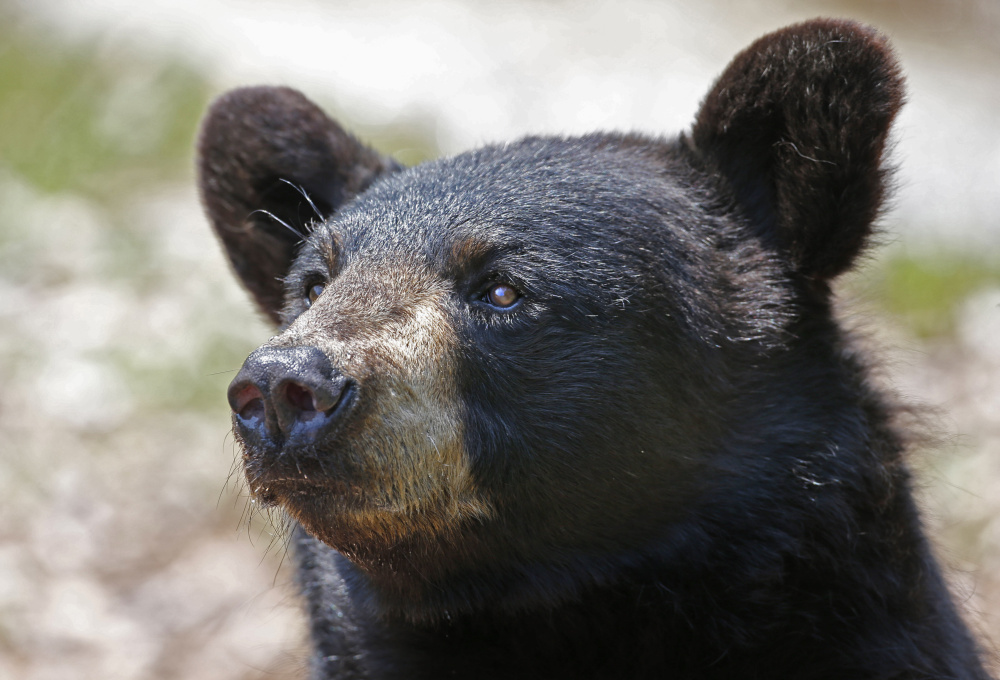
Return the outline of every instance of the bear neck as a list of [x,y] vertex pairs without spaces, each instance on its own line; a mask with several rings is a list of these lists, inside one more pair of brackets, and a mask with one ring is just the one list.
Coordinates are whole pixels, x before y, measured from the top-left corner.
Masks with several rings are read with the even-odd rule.
[[[551,605],[552,593],[537,594],[548,605],[511,612],[500,606],[466,613],[457,607],[434,621],[411,621],[379,611],[378,597],[359,570],[328,547],[305,535],[299,537],[300,574],[311,612],[318,677],[439,678],[629,678],[664,677],[687,678],[790,677],[918,677],[988,678],[978,665],[976,649],[950,605],[920,536],[912,541],[912,552],[899,571],[868,569],[865,580],[846,575],[838,561],[815,562],[819,556],[776,550],[734,571],[731,555],[756,549],[758,538],[746,522],[747,536],[715,554],[707,553],[680,568],[665,566],[669,555],[646,555],[620,570],[613,582],[578,589],[572,598]],[[869,549],[855,560],[877,559],[877,549]],[[681,542],[678,552],[697,542]],[[376,658],[363,650],[381,650]],[[314,569],[325,561],[327,569]]]

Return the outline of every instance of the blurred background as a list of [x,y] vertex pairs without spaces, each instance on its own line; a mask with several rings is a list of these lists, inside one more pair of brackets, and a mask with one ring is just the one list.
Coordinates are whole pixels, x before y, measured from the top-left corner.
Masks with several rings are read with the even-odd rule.
[[900,187],[885,223],[884,247],[840,286],[848,323],[861,327],[884,356],[882,381],[923,411],[937,442],[914,453],[922,504],[957,591],[979,630],[1000,642],[1000,116],[1000,3],[995,0],[759,0],[478,1],[0,0],[0,678],[302,678],[305,659],[302,623],[282,542],[246,500],[230,430],[224,389],[247,353],[270,334],[232,278],[201,213],[193,184],[193,142],[199,118],[212,97],[238,84],[288,84],[303,90],[368,142],[408,163],[534,132],[574,133],[607,127],[670,135],[688,127],[703,93],[732,56],[764,32],[814,15],[847,16],[873,23],[891,36],[909,78],[909,101],[894,135]]

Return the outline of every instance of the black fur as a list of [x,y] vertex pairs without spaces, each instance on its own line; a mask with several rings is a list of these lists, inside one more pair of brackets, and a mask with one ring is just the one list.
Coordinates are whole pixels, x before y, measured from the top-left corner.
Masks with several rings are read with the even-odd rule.
[[[334,155],[308,131],[334,129],[290,91],[260,88],[232,93],[215,105],[202,134],[201,186],[209,214],[240,275],[262,306],[288,329],[270,345],[318,344],[358,390],[357,403],[316,445],[292,446],[264,427],[245,451],[255,493],[283,505],[319,537],[295,529],[300,582],[310,611],[316,678],[986,678],[975,644],[958,616],[922,531],[890,406],[870,385],[865,367],[831,315],[828,279],[850,267],[868,240],[885,191],[884,141],[903,97],[899,70],[883,37],[851,22],[814,21],[765,36],[738,57],[709,93],[690,138],[660,140],[634,135],[596,134],[578,138],[531,138],[401,170],[337,131],[342,148]],[[373,522],[371,533],[341,527],[340,496],[374,511],[355,464],[353,443],[388,461],[396,431],[366,417],[393,362],[365,359],[349,368],[338,348],[410,318],[428,280],[442,287],[447,330],[440,389],[458,394],[463,456],[484,511],[446,521],[434,516],[423,533],[408,528],[423,512],[418,498],[396,527]],[[253,182],[259,176],[289,180],[324,200],[324,219],[299,247],[247,212],[256,209],[295,216],[290,193],[275,205]],[[308,482],[282,479],[273,498],[261,479],[275,456],[292,461]],[[482,292],[497,281],[515,286],[522,298],[510,310],[492,307]],[[307,313],[305,294],[318,280],[328,288]],[[279,304],[270,281],[276,267],[284,278],[285,300]],[[236,416],[238,434],[257,427]],[[436,456],[432,445],[409,456]]]

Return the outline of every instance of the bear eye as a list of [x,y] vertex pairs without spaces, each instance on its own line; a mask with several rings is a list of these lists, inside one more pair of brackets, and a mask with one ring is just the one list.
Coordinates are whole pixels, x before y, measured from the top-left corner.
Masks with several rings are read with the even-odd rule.
[[310,307],[322,293],[325,287],[323,284],[319,284],[317,283],[308,288],[306,292],[306,306]]
[[521,296],[518,290],[509,284],[501,283],[495,283],[490,286],[484,295],[484,301],[495,307],[502,309],[506,309],[515,305],[519,300]]

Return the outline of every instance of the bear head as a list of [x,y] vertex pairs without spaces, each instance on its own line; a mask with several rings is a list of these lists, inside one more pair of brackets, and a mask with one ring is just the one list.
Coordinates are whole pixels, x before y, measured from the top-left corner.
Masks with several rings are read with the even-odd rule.
[[[670,140],[628,133],[526,138],[407,168],[361,144],[299,93],[282,87],[235,90],[215,102],[200,135],[199,181],[203,202],[237,275],[280,332],[248,358],[228,392],[250,489],[261,502],[278,505],[315,537],[344,555],[373,585],[385,610],[419,618],[499,603],[514,608],[611,577],[623,565],[704,548],[708,526],[724,524],[761,485],[781,485],[789,470],[781,456],[818,432],[851,433],[860,416],[844,373],[829,303],[831,280],[850,267],[869,241],[888,181],[883,155],[890,126],[903,100],[900,71],[882,35],[851,22],[818,20],[767,35],[735,58],[704,100],[691,133]],[[820,475],[851,476],[851,469],[823,469]],[[825,393],[821,409],[807,395]]]

